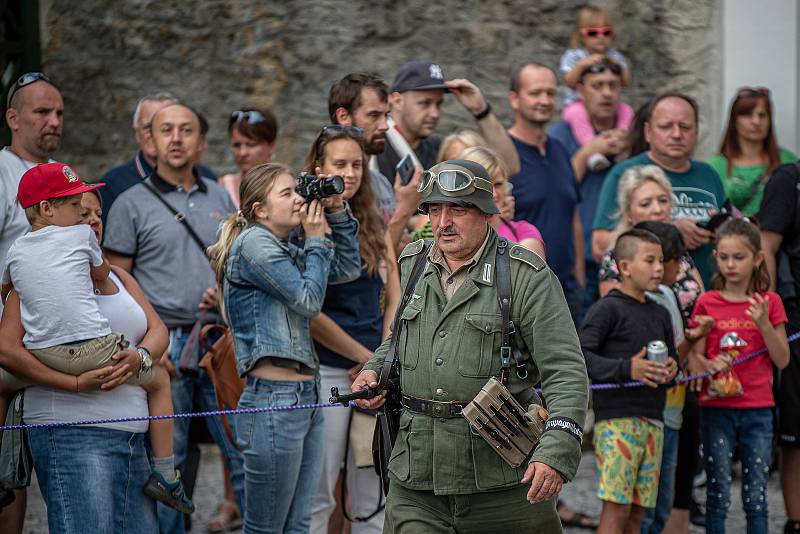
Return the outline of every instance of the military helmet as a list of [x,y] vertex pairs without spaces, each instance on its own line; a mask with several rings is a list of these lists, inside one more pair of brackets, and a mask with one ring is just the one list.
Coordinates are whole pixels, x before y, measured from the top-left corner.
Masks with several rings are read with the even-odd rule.
[[427,205],[438,203],[451,203],[467,207],[475,207],[487,214],[499,214],[499,210],[494,202],[492,181],[486,169],[478,163],[466,160],[450,160],[439,163],[423,173],[418,190],[422,195],[420,209],[423,213],[427,213]]

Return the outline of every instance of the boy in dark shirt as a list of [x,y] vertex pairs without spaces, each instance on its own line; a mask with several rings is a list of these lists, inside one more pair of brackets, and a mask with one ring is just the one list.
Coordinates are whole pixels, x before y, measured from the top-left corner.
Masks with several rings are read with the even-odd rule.
[[[580,339],[590,379],[598,383],[637,380],[648,386],[594,391],[593,398],[596,421],[594,436],[595,454],[600,475],[598,497],[604,502],[598,533],[638,532],[645,509],[655,507],[663,439],[663,411],[665,403],[665,389],[657,386],[673,379],[677,372],[673,333],[669,314],[664,307],[646,298],[646,291],[657,291],[663,274],[663,257],[659,239],[649,231],[635,229],[618,236],[614,252],[622,281],[619,289],[613,290],[590,308],[580,332]],[[669,356],[664,363],[647,360],[647,343],[657,340],[665,342]]]

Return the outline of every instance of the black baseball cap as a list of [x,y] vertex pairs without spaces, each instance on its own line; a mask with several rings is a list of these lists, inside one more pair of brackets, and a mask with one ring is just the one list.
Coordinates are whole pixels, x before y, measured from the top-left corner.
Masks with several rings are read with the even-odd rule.
[[445,80],[442,69],[439,65],[428,60],[414,60],[401,65],[396,75],[392,85],[392,92],[404,92],[414,90],[442,90],[449,92],[448,87],[444,84]]

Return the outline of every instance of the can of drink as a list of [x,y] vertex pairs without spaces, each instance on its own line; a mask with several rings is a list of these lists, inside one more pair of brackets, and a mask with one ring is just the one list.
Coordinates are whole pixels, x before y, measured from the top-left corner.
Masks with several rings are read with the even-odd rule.
[[648,343],[647,348],[647,358],[652,361],[663,363],[666,361],[668,354],[666,344],[662,341],[656,340]]

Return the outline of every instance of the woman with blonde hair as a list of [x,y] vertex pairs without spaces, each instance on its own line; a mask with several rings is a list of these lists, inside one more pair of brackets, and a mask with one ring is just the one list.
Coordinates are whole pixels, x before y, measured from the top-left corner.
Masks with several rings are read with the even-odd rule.
[[[218,241],[208,250],[221,293],[223,308],[233,334],[238,373],[248,379],[238,407],[247,409],[319,403],[321,398],[319,383],[319,362],[309,333],[310,319],[320,312],[328,283],[351,281],[359,276],[361,264],[356,233],[358,225],[340,194],[309,202],[296,191],[296,179],[288,167],[271,163],[254,167],[244,175],[240,187],[241,209],[221,224]],[[243,414],[235,418],[236,443],[243,450],[245,471],[245,503],[244,532],[309,531],[311,500],[319,480],[323,457],[323,415],[320,409],[304,409]],[[288,237],[300,227],[304,233],[303,247],[294,244]]]
[[487,142],[479,133],[469,129],[462,129],[448,135],[443,139],[437,157],[437,162],[439,162],[456,159],[456,157],[459,153],[468,148],[482,146],[487,146]]
[[[657,221],[670,223],[670,215],[674,202],[671,183],[661,168],[655,165],[633,166],[626,170],[620,178],[618,189],[618,204],[620,208],[617,225],[613,233],[612,248],[617,236],[643,221]],[[679,302],[684,321],[688,321],[696,299],[703,290],[701,278],[689,255],[684,255],[680,260],[680,273],[673,287]],[[604,252],[593,249],[593,254],[599,259],[599,287],[601,297],[620,285],[619,272],[610,250]]]

